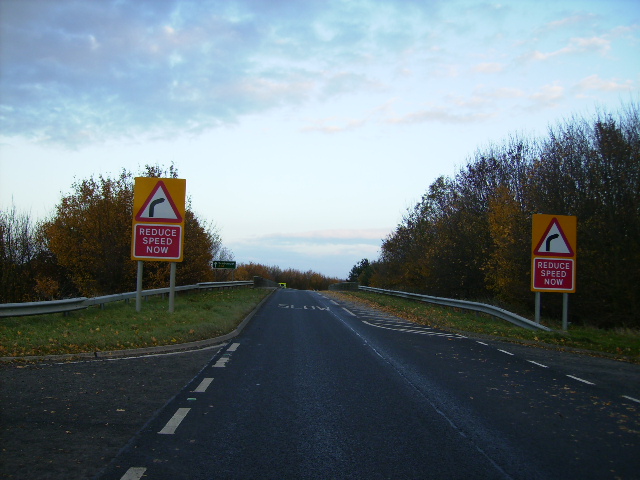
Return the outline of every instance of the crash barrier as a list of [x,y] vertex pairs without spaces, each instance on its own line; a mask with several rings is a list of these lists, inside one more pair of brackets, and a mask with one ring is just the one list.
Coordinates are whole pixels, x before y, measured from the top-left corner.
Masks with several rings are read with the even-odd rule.
[[492,305],[475,302],[409,293],[400,291],[388,290],[377,288],[360,286],[357,290],[377,293],[404,298],[429,303],[445,306],[465,309],[486,314],[500,318],[518,326],[532,330],[538,330],[551,331],[551,329],[545,326],[508,311]]
[[357,291],[359,288],[359,284],[356,282],[339,282],[341,283],[336,283],[329,285],[329,290],[334,291]]
[[282,286],[277,282],[257,276],[255,276],[254,279],[254,287],[259,288],[281,288]]
[[[65,313],[98,305],[103,309],[105,304],[120,301],[127,301],[136,297],[136,292],[123,293],[90,298],[84,297],[52,301],[32,302],[0,304],[0,318],[59,313]],[[176,292],[186,291],[219,289],[245,287],[254,286],[254,281],[232,281],[228,282],[205,282],[192,285],[174,287]],[[145,297],[169,294],[171,288],[162,288],[158,289],[142,290],[142,296]]]

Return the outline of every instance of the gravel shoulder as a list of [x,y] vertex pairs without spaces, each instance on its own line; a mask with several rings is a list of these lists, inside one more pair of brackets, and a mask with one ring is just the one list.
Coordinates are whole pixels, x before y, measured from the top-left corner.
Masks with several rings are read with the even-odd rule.
[[0,445],[0,478],[26,480],[41,479],[62,480],[94,478],[145,424],[160,409],[189,383],[222,348],[222,344],[205,349],[111,360],[96,360],[66,363],[0,364]]

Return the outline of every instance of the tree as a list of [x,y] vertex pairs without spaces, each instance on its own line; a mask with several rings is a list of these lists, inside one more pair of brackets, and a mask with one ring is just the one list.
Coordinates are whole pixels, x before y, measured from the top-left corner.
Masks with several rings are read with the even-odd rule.
[[363,286],[369,286],[370,279],[374,272],[372,265],[368,259],[364,258],[357,264],[352,268],[347,279],[350,282],[359,282]]
[[[132,214],[134,182],[131,173],[124,171],[115,179],[100,177],[75,182],[72,186],[73,192],[62,199],[53,218],[44,225],[42,235],[48,248],[58,265],[65,269],[80,295],[92,296],[135,290],[137,273],[136,262],[131,260]],[[176,281],[179,285],[213,280],[212,261],[216,253],[222,250],[222,242],[214,228],[199,218],[192,210],[188,203],[185,214],[184,241],[184,261],[177,264]],[[170,262],[145,262],[143,283],[146,288],[166,287],[169,282]],[[172,165],[167,172],[157,165],[144,167],[146,175],[162,177],[168,175],[177,178],[177,170]]]
[[57,263],[68,271],[72,281],[80,293],[85,296],[94,296],[135,290],[136,264],[130,260],[131,244],[133,192],[132,176],[123,170],[116,179],[105,178],[101,176],[76,182],[72,185],[73,193],[64,197],[56,208],[55,217],[43,225],[43,236],[46,240],[46,245],[55,257]]
[[[512,136],[503,144],[480,151],[452,178],[441,177],[431,184],[419,203],[409,210],[394,232],[384,240],[376,275],[371,279],[376,285],[415,290],[442,296],[478,298],[491,294],[515,306],[531,305],[530,270],[531,216],[535,213],[578,216],[577,290],[571,301],[572,321],[583,321],[598,326],[639,326],[640,285],[640,107],[632,103],[617,118],[600,112],[592,121],[574,118],[550,129],[547,137],[531,140]],[[560,304],[560,296],[550,295],[545,305]]]
[[34,287],[37,273],[34,267],[34,260],[40,252],[41,248],[37,240],[37,229],[28,214],[18,213],[17,208],[13,206],[6,211],[0,211],[0,303],[10,303],[26,301],[34,299]]

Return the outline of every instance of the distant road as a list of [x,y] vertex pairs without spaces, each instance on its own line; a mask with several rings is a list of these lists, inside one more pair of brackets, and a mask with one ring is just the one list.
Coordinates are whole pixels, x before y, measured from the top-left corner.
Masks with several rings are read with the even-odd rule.
[[160,412],[111,464],[101,479],[403,479],[637,479],[640,475],[640,372],[637,365],[618,366],[618,362],[474,339],[418,326],[355,304],[337,302],[321,293],[279,289],[263,306],[239,337],[218,353],[201,373]]

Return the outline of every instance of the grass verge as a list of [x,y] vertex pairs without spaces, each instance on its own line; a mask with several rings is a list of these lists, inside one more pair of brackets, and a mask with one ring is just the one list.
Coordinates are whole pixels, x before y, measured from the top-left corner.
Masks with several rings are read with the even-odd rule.
[[[589,327],[571,326],[568,332],[549,332],[528,330],[491,316],[456,308],[446,307],[368,292],[339,292],[338,294],[370,305],[402,318],[424,325],[455,332],[467,332],[500,337],[507,340],[523,343],[533,343],[540,346],[551,345],[568,349],[573,348],[599,353],[612,354],[635,363],[640,363],[640,331],[630,330],[603,330]],[[561,322],[546,321],[545,325],[556,330],[561,329]]]
[[105,305],[105,310],[94,307],[70,313],[67,317],[59,314],[24,317],[12,317],[0,320],[0,356],[11,357],[54,355],[129,349],[185,343],[216,337],[233,331],[270,291],[265,289],[243,289],[187,293],[176,295],[174,314],[168,313],[168,300],[156,296],[142,303],[141,312],[136,312],[135,303],[119,302]]

